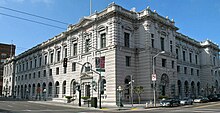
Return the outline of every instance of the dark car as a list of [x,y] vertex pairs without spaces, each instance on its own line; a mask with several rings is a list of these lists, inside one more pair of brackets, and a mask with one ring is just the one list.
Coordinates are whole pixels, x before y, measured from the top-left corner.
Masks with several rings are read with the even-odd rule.
[[219,102],[220,100],[220,94],[216,94],[218,99]]
[[179,106],[180,105],[180,101],[177,99],[167,99],[160,101],[160,105],[163,106]]
[[215,101],[218,101],[218,96],[215,94],[211,94],[206,97],[210,100],[208,101],[213,101],[211,102]]

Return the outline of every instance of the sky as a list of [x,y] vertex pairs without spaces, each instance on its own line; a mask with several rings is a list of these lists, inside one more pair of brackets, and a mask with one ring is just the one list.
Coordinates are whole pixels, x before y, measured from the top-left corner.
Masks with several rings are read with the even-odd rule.
[[[69,24],[75,24],[79,22],[79,20],[85,16],[89,16],[90,12],[90,0],[0,0],[0,43],[12,44],[10,43],[16,44],[16,55],[17,55],[57,35],[65,31],[68,25]],[[98,11],[99,12],[105,9],[110,3],[114,2],[119,5],[129,10],[135,7],[137,12],[146,9],[149,5],[151,10],[156,10],[158,14],[159,14],[165,17],[169,16],[170,19],[174,19],[175,25],[180,29],[177,31],[198,41],[204,41],[208,39],[215,43],[220,44],[220,29],[219,31],[220,23],[220,0],[92,0],[92,12]],[[7,10],[7,8],[32,14],[40,16],[46,18],[57,20],[68,24],[64,24],[35,17],[28,15],[22,14],[11,10]],[[24,18],[29,20],[51,25],[57,27],[52,27],[32,22],[19,19],[17,18]]]

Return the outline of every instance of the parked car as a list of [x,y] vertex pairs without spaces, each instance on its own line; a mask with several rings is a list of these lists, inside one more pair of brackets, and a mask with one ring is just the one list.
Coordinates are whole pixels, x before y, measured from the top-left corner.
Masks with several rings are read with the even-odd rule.
[[160,101],[160,105],[163,106],[179,106],[180,105],[180,101],[177,99],[167,99]]
[[220,99],[220,94],[216,94],[218,99],[219,101]]
[[193,103],[193,99],[189,98],[184,98],[180,100],[180,104],[183,105],[192,105]]
[[218,96],[215,94],[211,94],[206,97],[210,100],[208,101],[213,101],[211,102],[215,101],[218,101]]
[[204,103],[209,101],[210,100],[206,97],[199,97],[195,99],[194,98],[194,103]]

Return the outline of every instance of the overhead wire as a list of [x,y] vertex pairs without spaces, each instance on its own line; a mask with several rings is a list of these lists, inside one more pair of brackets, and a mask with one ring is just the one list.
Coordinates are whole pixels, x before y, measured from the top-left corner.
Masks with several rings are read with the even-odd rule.
[[20,17],[7,14],[3,13],[0,13],[0,15],[8,16],[9,17],[16,18],[21,20],[30,21],[28,22],[38,23],[39,24],[48,26],[61,29],[66,30],[66,28],[61,27],[54,25],[41,22],[33,20]]
[[64,22],[57,20],[49,18],[48,18],[41,16],[29,13],[22,11],[16,10],[14,9],[1,6],[0,7],[0,8],[12,11],[19,13],[24,14],[31,16],[36,17],[43,19],[48,20],[59,23],[67,25],[69,25],[69,23]]

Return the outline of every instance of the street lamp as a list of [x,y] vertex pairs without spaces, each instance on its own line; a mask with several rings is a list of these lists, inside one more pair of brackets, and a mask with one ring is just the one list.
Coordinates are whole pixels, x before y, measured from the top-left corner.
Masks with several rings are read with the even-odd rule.
[[131,81],[129,83],[131,86],[131,102],[133,108],[133,85],[134,79],[133,81],[133,76],[131,74]]
[[164,54],[165,52],[166,51],[162,51],[160,52],[154,56],[153,57],[153,68],[152,81],[154,86],[153,86],[154,100],[154,107],[156,107],[156,80],[155,67],[155,62],[154,61],[157,56],[161,54]]
[[118,86],[117,90],[119,94],[119,101],[118,106],[120,111],[121,103],[121,94],[122,90],[123,90],[121,86]]

